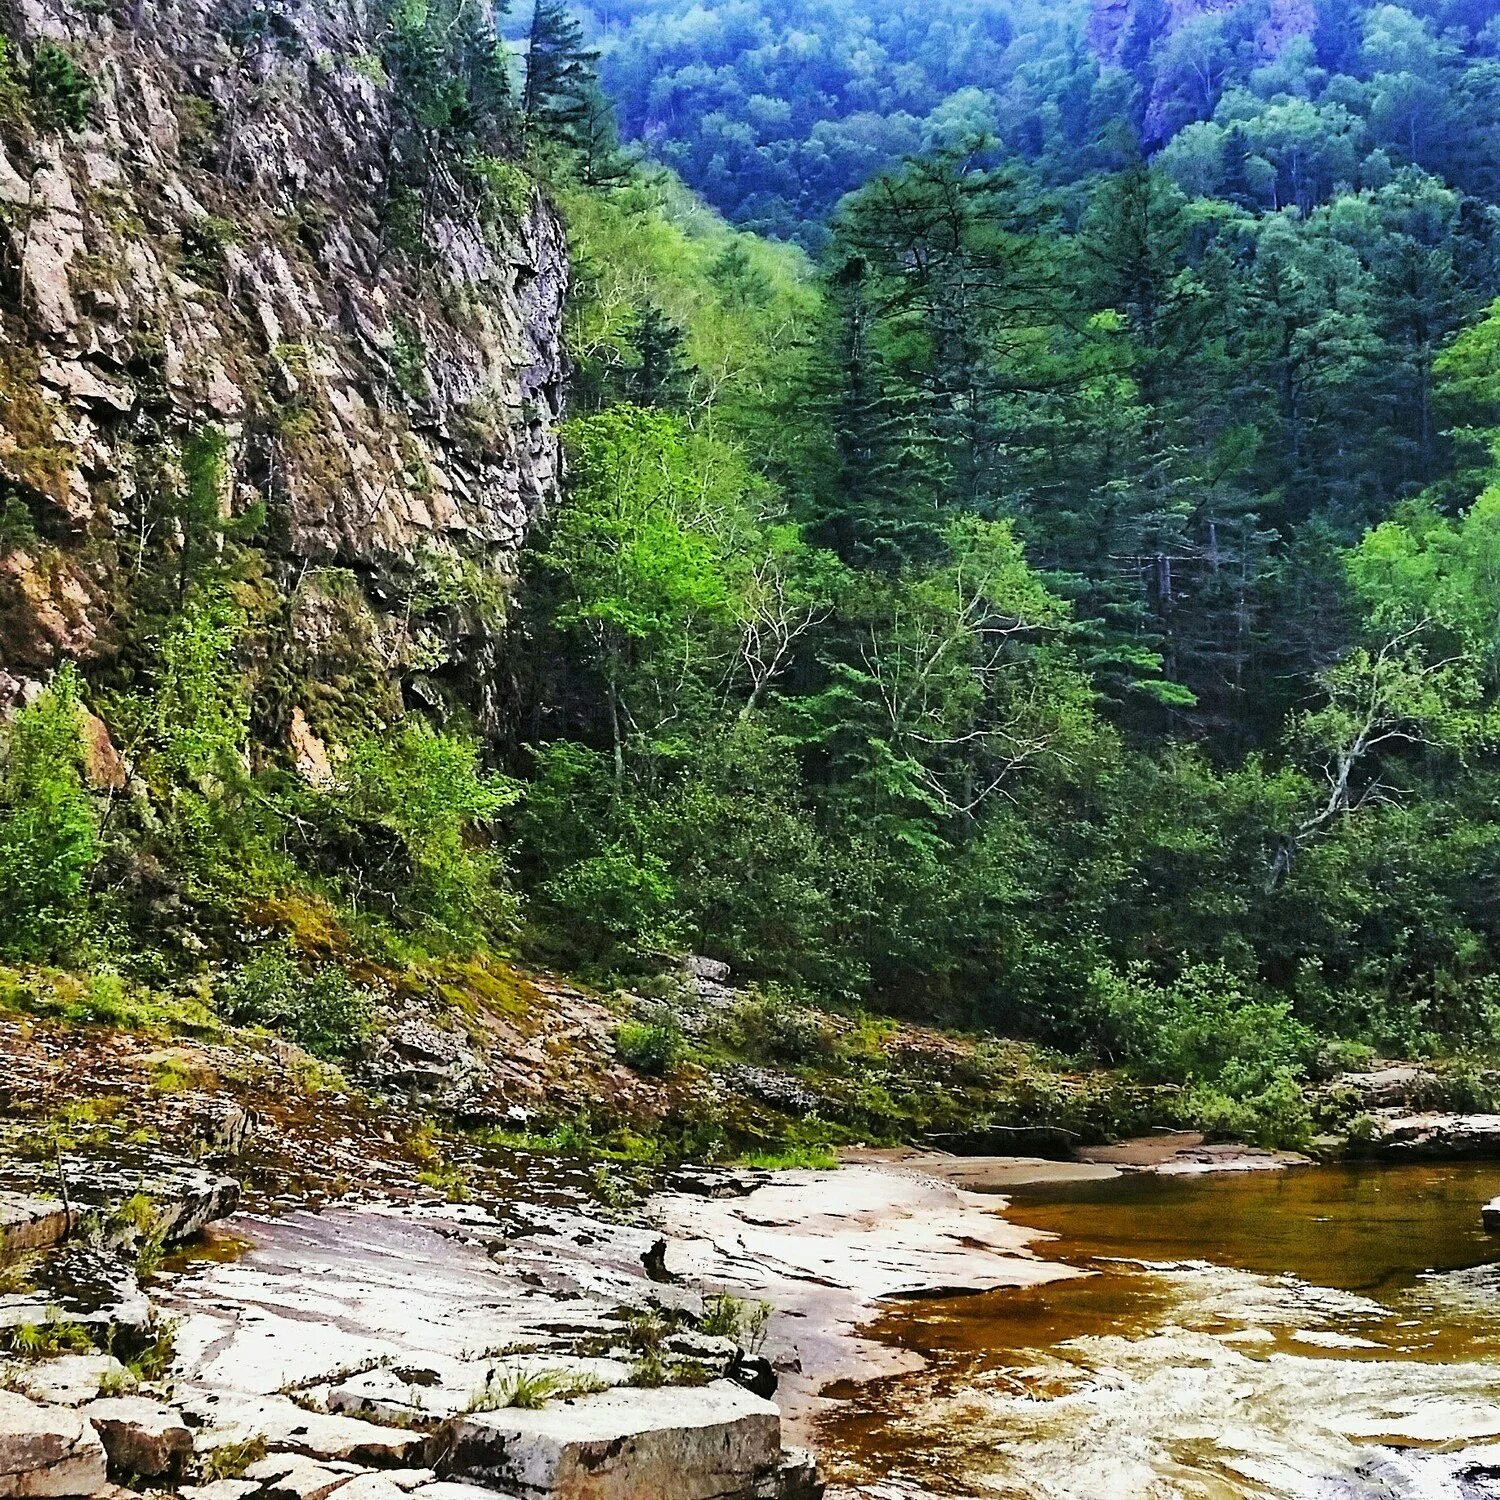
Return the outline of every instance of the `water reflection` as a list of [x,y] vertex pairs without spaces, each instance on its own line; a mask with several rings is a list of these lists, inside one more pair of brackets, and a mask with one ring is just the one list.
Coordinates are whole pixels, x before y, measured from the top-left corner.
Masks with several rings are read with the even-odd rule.
[[1248,1496],[1323,1500],[1489,1500],[1500,1495],[1500,1243],[1482,1231],[1477,1211],[1500,1179],[1493,1167],[1465,1164],[1391,1169],[1323,1169],[1201,1178],[1136,1177],[1015,1192],[1008,1216],[1060,1237],[1042,1251],[1092,1273],[1034,1289],[898,1308],[883,1322],[881,1334],[931,1356],[927,1373],[864,1391],[831,1421],[826,1437],[847,1479],[913,1485],[916,1493],[1070,1500],[1236,1500]]

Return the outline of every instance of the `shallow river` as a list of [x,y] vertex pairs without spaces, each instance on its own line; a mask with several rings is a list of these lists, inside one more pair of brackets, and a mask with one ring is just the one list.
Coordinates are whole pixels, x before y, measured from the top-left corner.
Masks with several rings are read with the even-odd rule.
[[1500,1240],[1480,1228],[1479,1205],[1500,1191],[1500,1164],[1314,1169],[1195,1177],[1135,1176],[1008,1192],[1007,1218],[1057,1235],[1036,1250],[1091,1274],[1030,1289],[903,1305],[878,1326],[879,1336],[930,1356],[928,1371],[862,1388],[824,1424],[823,1441],[839,1478],[895,1500],[924,1495],[1035,1497],[1039,1500],[1238,1500],[1242,1497],[1315,1497],[1319,1500],[1500,1500]]

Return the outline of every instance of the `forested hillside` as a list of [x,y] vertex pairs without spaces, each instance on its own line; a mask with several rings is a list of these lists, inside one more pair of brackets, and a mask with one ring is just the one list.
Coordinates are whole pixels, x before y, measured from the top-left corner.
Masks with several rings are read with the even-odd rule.
[[[1500,216],[1492,199],[1500,66],[1482,5],[1167,8],[726,6],[570,15],[550,0],[516,17],[517,60],[458,4],[404,0],[328,28],[293,4],[222,16],[209,44],[164,34],[140,95],[128,22],[81,10],[0,53],[8,223],[2,596],[10,718],[0,792],[0,946],[22,977],[74,968],[205,1002],[233,1021],[280,1026],[334,1056],[362,1045],[383,983],[404,994],[436,966],[503,949],[651,989],[674,953],[708,953],[762,988],[786,1055],[820,1046],[778,1010],[788,997],[991,1029],[1190,1088],[1180,1117],[1294,1141],[1312,1129],[1301,1086],[1352,1047],[1488,1055],[1500,1026],[1496,721],[1500,632]],[[88,188],[94,149],[158,153],[131,200]],[[333,98],[350,140],[377,119],[381,143],[342,167],[306,120]],[[560,409],[558,214],[570,240],[566,420]],[[679,1041],[667,1016],[646,1051],[668,1067]],[[729,225],[691,187],[780,242]]]
[[1263,0],[1165,5],[1153,0],[937,0],[927,5],[869,0],[795,0],[779,6],[744,0],[709,7],[686,0],[624,0],[582,6],[607,91],[617,102],[623,129],[737,222],[769,234],[821,244],[823,219],[840,197],[910,154],[991,144],[990,160],[1017,155],[1077,213],[1088,176],[1124,167],[1139,147],[1155,153],[1183,191],[1269,209],[1322,202],[1339,185],[1378,189],[1399,166],[1418,165],[1461,191],[1493,199],[1497,187],[1500,25],[1483,0],[1416,0],[1405,6],[1346,0]]

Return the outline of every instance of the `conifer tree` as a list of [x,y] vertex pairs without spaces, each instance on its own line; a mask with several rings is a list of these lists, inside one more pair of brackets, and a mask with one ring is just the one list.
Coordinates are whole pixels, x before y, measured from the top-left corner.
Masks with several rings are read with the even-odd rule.
[[593,67],[599,55],[585,46],[581,26],[561,0],[536,0],[526,44],[522,106],[523,128],[529,139],[541,135],[575,146],[589,121],[598,92]]
[[686,400],[691,368],[683,355],[683,334],[655,303],[648,302],[637,317],[630,337],[635,359],[624,368],[620,382],[623,398],[635,405],[647,407],[680,408]]

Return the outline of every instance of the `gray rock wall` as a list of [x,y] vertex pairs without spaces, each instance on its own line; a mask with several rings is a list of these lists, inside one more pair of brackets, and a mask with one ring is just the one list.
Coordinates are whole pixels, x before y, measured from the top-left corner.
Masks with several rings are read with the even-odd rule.
[[562,225],[539,193],[525,191],[498,214],[461,175],[439,164],[425,190],[423,248],[394,243],[389,221],[392,102],[378,65],[379,11],[359,0],[5,0],[0,13],[14,65],[51,41],[77,59],[97,88],[88,129],[46,130],[0,105],[0,510],[11,509],[0,529],[0,707],[67,657],[105,661],[117,648],[139,554],[172,547],[152,504],[194,434],[222,434],[228,449],[221,508],[227,519],[265,505],[266,585],[294,639],[273,727],[286,735],[299,708],[315,736],[335,732],[338,706],[296,684],[359,678],[365,706],[458,695],[493,721],[495,642],[528,526],[555,491],[565,372],[560,326],[568,271]]

